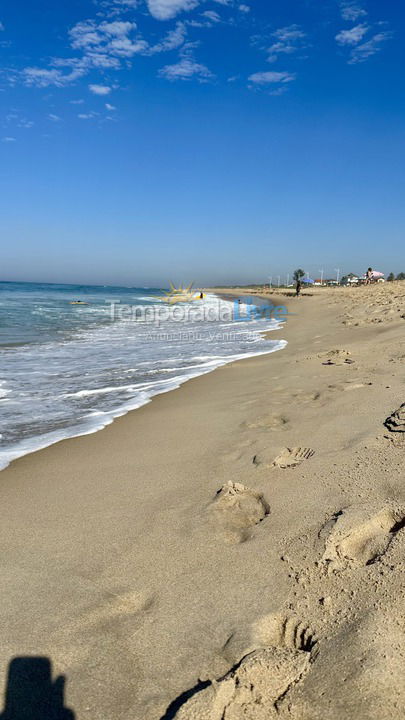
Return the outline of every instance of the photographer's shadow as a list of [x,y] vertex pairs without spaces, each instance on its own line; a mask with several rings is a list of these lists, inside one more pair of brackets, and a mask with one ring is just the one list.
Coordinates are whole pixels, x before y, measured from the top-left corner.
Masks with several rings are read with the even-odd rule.
[[63,675],[52,681],[52,667],[49,658],[43,657],[15,657],[9,664],[4,710],[0,715],[0,720],[74,720],[75,714],[64,706],[64,691],[65,679]]

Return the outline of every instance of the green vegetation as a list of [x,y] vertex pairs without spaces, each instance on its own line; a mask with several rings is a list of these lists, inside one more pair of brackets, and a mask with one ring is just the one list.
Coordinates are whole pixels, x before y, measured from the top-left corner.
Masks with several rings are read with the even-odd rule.
[[305,276],[305,272],[300,268],[296,270],[295,270],[293,274],[293,278],[295,282],[301,281],[304,276]]

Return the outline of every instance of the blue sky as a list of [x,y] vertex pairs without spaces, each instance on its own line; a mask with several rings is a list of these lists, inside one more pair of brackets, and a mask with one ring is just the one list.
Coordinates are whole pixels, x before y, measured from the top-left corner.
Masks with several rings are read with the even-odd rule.
[[205,283],[260,282],[300,266],[316,276],[321,267],[331,276],[335,269],[358,272],[370,265],[384,271],[405,271],[404,44],[405,10],[397,0],[284,0],[280,2],[269,0],[71,0],[67,3],[5,0],[0,8],[0,124],[0,171],[2,255],[0,279],[162,285],[169,281]]

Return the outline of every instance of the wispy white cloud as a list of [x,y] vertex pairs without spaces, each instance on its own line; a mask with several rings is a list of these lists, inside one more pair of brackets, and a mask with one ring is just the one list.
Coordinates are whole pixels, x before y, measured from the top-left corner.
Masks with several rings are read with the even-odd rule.
[[[182,12],[188,12],[198,7],[203,0],[146,0],[147,6],[151,15],[156,19],[165,21],[173,18]],[[235,0],[212,0],[215,2],[223,6],[232,6]],[[245,8],[249,6],[244,5]]]
[[15,137],[8,136],[4,136],[6,137],[2,137],[2,142],[7,143],[17,142]]
[[136,8],[139,4],[139,0],[110,0],[110,5],[111,5],[115,6],[121,10],[123,9],[130,8]]
[[392,35],[392,33],[388,31],[377,33],[367,41],[358,45],[352,49],[349,60],[349,64],[357,64],[365,61],[370,57],[376,54],[381,50],[382,46]]
[[53,113],[49,113],[48,116],[49,119],[54,122],[59,122],[61,120],[60,116],[57,115]]
[[29,86],[46,87],[50,85],[54,85],[58,87],[62,87],[72,83],[85,74],[83,69],[78,67],[73,69],[68,74],[56,68],[50,68],[52,69],[33,67],[27,67],[22,72],[25,82]]
[[269,85],[279,83],[283,83],[281,84],[292,82],[296,77],[296,74],[284,71],[282,72],[277,72],[266,71],[254,73],[248,77],[249,81],[255,85]]
[[205,82],[213,78],[214,76],[206,66],[197,62],[191,58],[187,57],[183,57],[176,63],[164,66],[159,72],[159,75],[171,81],[182,80],[189,80],[193,78],[197,79],[201,82]]
[[111,91],[111,87],[105,85],[93,84],[88,85],[90,92],[96,95],[103,96],[108,95]]
[[[342,47],[347,47],[349,51],[348,60],[348,64],[356,64],[364,62],[369,58],[378,53],[381,49],[384,43],[392,36],[392,32],[387,29],[388,23],[384,21],[382,21],[372,24],[364,22],[359,23],[351,28],[341,30],[335,37],[336,42]],[[346,0],[341,5],[342,17],[347,20],[350,20],[367,15],[367,13],[360,4]]]
[[139,4],[139,0],[102,0],[96,4],[103,10],[98,14],[103,14],[108,17],[113,17],[123,13],[124,12],[135,9]]
[[160,20],[168,20],[176,16],[179,12],[192,10],[199,5],[199,0],[147,0],[148,9],[153,17]]
[[138,37],[134,37],[134,33],[137,28],[136,24],[132,22],[118,20],[109,22],[105,21],[98,23],[94,20],[88,20],[77,23],[69,32],[72,48],[80,50],[84,52],[89,64],[97,64],[93,62],[97,57],[102,60],[107,58],[113,58],[113,64],[117,65],[117,58],[131,57],[147,47],[147,43]]
[[84,100],[82,99],[77,99],[75,100],[71,100],[69,104],[78,105],[84,104]]
[[273,37],[277,38],[280,42],[287,43],[293,42],[299,39],[305,38],[307,36],[298,25],[294,24],[279,29],[272,33]]
[[116,109],[116,107],[108,103],[105,103],[105,106],[107,110],[111,111],[115,111]]
[[35,123],[33,122],[35,121],[28,120],[24,118],[21,118],[17,123],[17,127],[23,128],[25,129],[29,129],[33,127]]
[[338,33],[335,37],[336,41],[341,45],[354,45],[358,44],[367,33],[369,29],[369,26],[365,24],[360,24],[348,30],[343,30]]
[[202,12],[201,15],[209,20],[214,23],[218,23],[221,22],[221,18],[219,14],[215,11],[209,10]]
[[[222,27],[219,23],[238,25],[245,29],[253,26],[248,15],[255,8],[242,0],[193,0],[92,0],[97,7],[97,16],[76,23],[68,31],[69,52],[63,57],[51,57],[44,67],[27,67],[13,74],[27,85],[43,88],[50,86],[64,87],[84,80],[93,95],[107,96],[116,85],[112,78],[112,71],[129,68],[133,59],[139,55],[147,57],[179,50],[178,61],[164,60],[158,75],[171,81],[194,79],[202,83],[212,80],[215,76],[208,66],[194,58],[193,48],[201,42],[202,32],[198,33],[197,28]],[[347,61],[352,64],[362,62],[379,51],[390,34],[384,26],[363,19],[368,15],[362,4],[366,0],[335,0],[344,21],[341,29],[335,36],[336,43],[346,50]],[[254,39],[261,51],[266,53],[268,63],[283,60],[281,67],[290,67],[286,62],[288,58],[302,59],[306,48],[310,47],[308,35],[300,25],[292,24],[274,29],[272,33]],[[250,85],[257,88],[273,87],[272,94],[281,94],[296,77],[294,72],[263,72],[252,73],[249,78]],[[153,30],[153,39],[140,30],[139,25],[148,13],[157,21],[173,21],[167,26],[148,18],[145,24]],[[193,9],[197,12],[176,20],[179,13],[190,13]],[[81,113],[81,120],[93,117],[90,113]],[[71,103],[81,104],[79,100]]]
[[180,49],[178,62],[166,65],[160,69],[158,75],[171,81],[197,79],[200,83],[212,80],[215,76],[206,65],[197,62],[194,56],[194,50],[200,45],[199,41],[185,43]]
[[282,85],[276,86],[275,88],[268,92],[269,95],[274,96],[279,96],[283,95],[287,92],[288,88],[288,85],[284,84]]
[[34,122],[21,115],[18,111],[14,109],[6,115],[5,120],[3,124],[4,127],[16,127],[24,129],[29,129],[34,126]]
[[165,37],[159,42],[154,45],[148,46],[148,49],[143,53],[147,55],[152,55],[157,53],[166,52],[181,47],[185,41],[187,36],[187,30],[186,25],[182,22],[178,22],[173,30],[169,31]]
[[70,44],[72,49],[81,53],[79,57],[52,58],[48,68],[31,67],[23,69],[23,77],[26,84],[41,87],[52,85],[62,87],[73,83],[95,69],[102,70],[117,70],[121,68],[123,61],[131,59],[135,54],[150,55],[171,51],[184,45],[187,35],[187,28],[184,22],[179,22],[158,42],[150,45],[138,32],[136,23],[122,20],[98,21],[92,19],[79,22],[69,31]]
[[88,120],[96,118],[99,114],[96,112],[92,112],[94,111],[87,113],[79,113],[77,117],[82,120]]
[[352,0],[343,0],[340,4],[341,13],[343,20],[354,22],[361,17],[365,17],[367,15],[367,11],[361,6],[361,4]]
[[306,38],[306,34],[298,25],[294,24],[289,26],[283,27],[273,32],[271,36],[274,41],[268,49],[268,62],[275,62],[280,54],[293,54],[305,47],[304,42]]

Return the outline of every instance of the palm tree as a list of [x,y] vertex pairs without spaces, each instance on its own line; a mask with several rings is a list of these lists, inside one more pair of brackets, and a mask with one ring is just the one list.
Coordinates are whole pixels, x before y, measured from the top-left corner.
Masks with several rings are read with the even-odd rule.
[[293,276],[294,280],[296,283],[300,281],[305,276],[305,272],[301,269],[300,268],[296,270],[295,269]]

